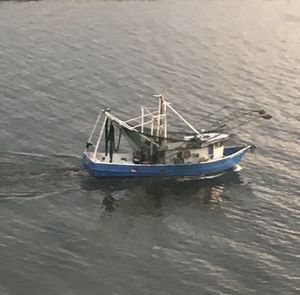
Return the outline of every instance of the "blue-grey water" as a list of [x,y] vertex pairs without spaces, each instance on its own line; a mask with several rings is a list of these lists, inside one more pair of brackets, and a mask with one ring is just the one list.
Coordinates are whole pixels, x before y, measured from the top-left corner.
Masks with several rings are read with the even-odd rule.
[[[0,261],[0,294],[33,295],[74,294],[135,295],[230,294],[299,294],[300,290],[300,171],[300,1],[231,0],[221,1],[49,1],[34,2],[0,2]],[[273,115],[273,120],[256,122],[242,129],[240,137],[257,145],[256,153],[247,155],[241,163],[242,170],[211,181],[185,183],[146,181],[100,181],[88,176],[80,167],[81,154],[99,108],[109,106],[124,117],[136,114],[140,104],[153,103],[152,95],[162,91],[195,126],[205,125],[200,119],[223,106],[264,107]]]

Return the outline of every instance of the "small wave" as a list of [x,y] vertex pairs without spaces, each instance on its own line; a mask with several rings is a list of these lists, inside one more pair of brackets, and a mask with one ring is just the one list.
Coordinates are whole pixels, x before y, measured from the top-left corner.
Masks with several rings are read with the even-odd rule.
[[225,172],[222,172],[222,173],[211,175],[204,176],[199,179],[213,179],[221,176],[224,175]]
[[0,154],[5,155],[21,156],[37,157],[46,158],[50,157],[49,156],[41,154],[35,153],[19,152],[3,152]]
[[237,165],[235,166],[233,171],[236,172],[241,171],[243,168],[239,165]]
[[5,155],[22,156],[31,157],[48,158],[72,158],[79,159],[82,157],[78,155],[66,154],[42,154],[38,153],[22,152],[3,152],[0,154]]
[[81,156],[77,155],[73,155],[59,154],[54,154],[50,155],[50,157],[63,158],[68,158],[81,159]]
[[78,186],[73,186],[71,187],[64,188],[57,190],[49,191],[45,191],[23,192],[14,192],[0,193],[0,199],[6,199],[4,200],[11,199],[34,199],[41,198],[58,194],[64,192],[78,189],[80,187]]
[[10,197],[17,198],[22,198],[31,197],[37,193],[33,192],[24,192],[10,193],[6,192],[8,193],[0,193],[0,198],[12,198]]
[[191,237],[195,237],[196,236],[196,232],[193,226],[188,222],[181,217],[173,215],[171,215],[164,218],[163,223],[172,231],[178,234],[185,236]]

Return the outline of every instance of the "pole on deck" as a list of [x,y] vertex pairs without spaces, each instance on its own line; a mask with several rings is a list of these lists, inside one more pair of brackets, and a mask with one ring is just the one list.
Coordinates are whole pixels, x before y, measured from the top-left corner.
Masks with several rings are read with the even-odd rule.
[[141,133],[144,133],[144,108],[145,107],[141,106]]
[[159,96],[159,103],[158,112],[158,116],[159,116],[157,120],[157,125],[156,136],[158,136],[159,138],[160,134],[161,120],[162,103],[162,96]]
[[[100,112],[99,112],[98,116],[91,132],[87,142],[87,145],[90,145],[91,143],[91,141],[96,129],[101,117],[102,113]],[[86,146],[85,150],[86,152],[87,148]]]
[[167,138],[167,104],[164,100],[163,104],[164,118],[164,137]]
[[104,130],[105,125],[107,120],[108,120],[108,117],[106,116],[100,131],[98,139],[96,144],[95,149],[93,156],[94,159],[96,159],[97,153],[100,143]]

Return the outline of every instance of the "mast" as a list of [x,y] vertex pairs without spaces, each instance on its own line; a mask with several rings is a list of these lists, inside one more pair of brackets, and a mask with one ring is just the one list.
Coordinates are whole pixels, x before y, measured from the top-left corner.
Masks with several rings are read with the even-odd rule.
[[157,95],[154,95],[155,98],[156,96],[159,100],[158,113],[156,135],[158,137],[162,137],[167,138],[167,120],[166,115],[167,107],[168,103],[167,102],[161,94]]
[[[152,117],[151,126],[151,136],[153,136],[154,128],[154,117]],[[151,141],[150,146],[150,154],[152,157],[153,151],[153,145]]]
[[[166,101],[164,97],[160,94],[158,95],[152,95],[155,97],[159,98],[159,102],[158,117],[159,117],[157,127],[157,136],[162,136],[166,138],[167,138],[167,120],[166,115],[167,107],[169,107],[177,117],[181,119],[191,130],[196,133],[199,138],[203,138],[203,135],[195,128],[172,107],[170,102]],[[161,128],[162,126],[163,128],[163,134],[160,132]],[[163,124],[161,119],[163,116]]]
[[104,130],[105,125],[108,119],[108,118],[106,115],[105,118],[99,134],[99,136],[96,144],[95,149],[93,156],[94,159],[96,159],[97,155],[97,153],[100,143]]
[[165,100],[163,100],[163,104],[164,120],[164,138],[167,138],[167,104]]
[[159,137],[160,135],[161,120],[162,110],[162,97],[160,94],[159,99],[158,115],[157,122],[157,132],[156,136]]
[[99,112],[97,119],[90,134],[90,135],[86,144],[85,150],[86,152],[89,145],[93,145],[92,144],[91,142],[97,127],[101,117],[102,113],[103,112]]
[[141,133],[144,133],[144,108],[145,107],[141,106]]

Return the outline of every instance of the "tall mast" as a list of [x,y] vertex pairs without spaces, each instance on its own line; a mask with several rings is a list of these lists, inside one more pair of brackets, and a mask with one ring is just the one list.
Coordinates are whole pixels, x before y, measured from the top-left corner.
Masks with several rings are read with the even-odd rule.
[[144,133],[144,108],[145,107],[141,106],[141,133]]
[[167,119],[166,117],[167,103],[163,96],[161,95],[153,95],[159,99],[158,115],[157,122],[156,136],[161,137],[167,137]]
[[95,148],[93,156],[94,160],[95,159],[97,158],[97,154],[99,147],[101,139],[103,135],[104,130],[106,122],[107,122],[108,118],[106,115],[105,118],[101,128],[97,142]]
[[160,135],[161,120],[162,110],[162,97],[163,96],[159,95],[159,104],[158,111],[157,126],[157,132],[156,136],[159,137]]
[[163,100],[163,104],[164,120],[164,138],[167,138],[167,104],[165,100]]

